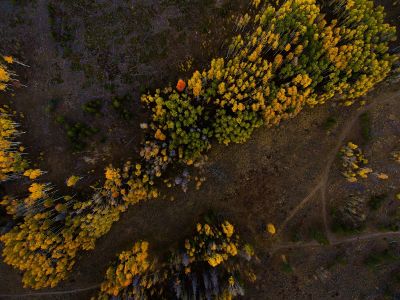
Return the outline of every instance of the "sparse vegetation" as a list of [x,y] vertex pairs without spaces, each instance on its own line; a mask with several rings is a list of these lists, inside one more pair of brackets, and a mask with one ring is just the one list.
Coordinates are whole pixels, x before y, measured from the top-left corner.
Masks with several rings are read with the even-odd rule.
[[281,257],[282,263],[281,268],[282,266],[282,271],[289,274],[293,272],[293,269],[288,260],[286,256],[287,255],[282,255]]
[[102,100],[100,99],[94,99],[89,101],[83,105],[82,106],[83,111],[89,114],[94,115],[99,117],[102,116],[101,110],[102,108]]
[[365,225],[367,214],[365,201],[362,197],[358,196],[351,195],[345,200],[343,204],[334,214],[334,231],[337,232],[349,233],[354,232],[361,231]]
[[132,104],[132,100],[131,96],[127,94],[121,97],[115,96],[112,100],[111,104],[114,110],[124,119],[128,121],[132,119],[132,113],[129,109],[127,105]]
[[367,167],[368,163],[368,159],[364,156],[363,152],[359,146],[351,142],[349,142],[344,146],[340,150],[340,154],[344,170],[342,173],[346,180],[353,183],[357,182],[358,178],[364,179],[368,178],[368,174],[372,173],[373,171],[371,168]]
[[99,132],[99,130],[81,122],[72,122],[66,119],[62,116],[58,116],[56,120],[59,124],[63,125],[66,132],[68,138],[74,151],[80,151],[84,150],[87,145],[87,141],[86,140]]
[[311,233],[312,238],[320,244],[323,245],[328,245],[329,243],[329,241],[323,232],[319,229],[313,229],[312,228]]
[[371,253],[365,260],[365,264],[370,268],[374,270],[375,270],[383,264],[391,263],[398,260],[399,258],[398,256],[393,253],[390,249],[386,249],[381,252],[375,253]]
[[358,196],[350,195],[346,200],[344,204],[340,208],[336,217],[340,219],[339,221],[342,226],[342,229],[355,230],[360,230],[364,227],[367,216],[365,201],[362,197]]

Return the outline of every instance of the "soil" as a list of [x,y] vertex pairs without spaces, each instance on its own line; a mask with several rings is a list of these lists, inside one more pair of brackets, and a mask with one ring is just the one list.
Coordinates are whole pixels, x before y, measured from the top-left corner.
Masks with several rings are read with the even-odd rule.
[[[221,213],[235,224],[243,239],[253,244],[258,258],[254,265],[258,279],[255,284],[246,287],[246,299],[396,299],[400,290],[400,244],[399,219],[400,201],[394,196],[400,192],[400,165],[391,159],[391,151],[400,150],[400,89],[398,84],[383,84],[365,98],[366,106],[339,107],[331,103],[313,108],[307,108],[296,118],[283,123],[277,128],[260,128],[246,144],[225,146],[217,145],[211,150],[206,167],[207,181],[199,191],[169,191],[164,199],[139,204],[130,208],[112,228],[110,232],[98,241],[95,250],[81,253],[72,274],[56,288],[38,292],[23,289],[19,273],[0,262],[0,299],[90,299],[103,278],[106,268],[119,252],[129,248],[136,240],[147,239],[158,254],[178,244],[193,230],[194,222],[210,209]],[[141,138],[139,125],[146,117],[137,100],[142,92],[177,80],[206,65],[209,60],[223,51],[223,40],[232,34],[232,17],[242,12],[246,1],[186,0],[143,1],[44,1],[7,1],[0,2],[1,53],[9,53],[29,64],[31,68],[18,68],[22,83],[28,86],[15,91],[15,95],[1,96],[0,100],[25,116],[19,119],[26,133],[23,138],[30,160],[48,172],[46,179],[53,182],[60,191],[89,193],[88,187],[101,177],[104,167],[111,163],[116,165],[134,156]],[[355,184],[348,183],[343,176],[339,150],[349,140],[361,146],[374,172],[387,174],[389,178],[382,181],[373,174]],[[364,198],[366,221],[358,231],[336,231],[335,211],[345,204],[352,194]],[[99,128],[100,133],[88,139],[87,149],[75,154],[63,129],[54,121],[58,115]],[[124,106],[132,114],[129,120],[123,119],[110,103],[112,98],[131,94],[133,99]],[[102,116],[91,116],[83,113],[81,105],[95,98],[103,99]],[[400,5],[393,7],[391,1],[377,1],[388,7],[388,19],[399,28]],[[66,190],[64,182],[71,174],[85,176],[77,191]],[[277,234],[271,237],[264,228],[269,222],[277,226]],[[380,197],[378,208],[372,208],[370,203]],[[59,99],[54,108],[52,99]]]

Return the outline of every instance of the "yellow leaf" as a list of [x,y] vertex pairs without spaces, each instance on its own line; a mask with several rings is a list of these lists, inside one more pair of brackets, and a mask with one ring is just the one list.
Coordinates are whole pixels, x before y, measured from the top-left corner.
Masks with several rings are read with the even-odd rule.
[[155,132],[155,137],[157,140],[164,141],[166,138],[165,133],[164,135],[160,129],[157,129],[156,134]]
[[271,223],[270,222],[267,226],[267,231],[272,235],[276,234],[276,230],[275,226]]
[[11,56],[3,56],[3,58],[7,63],[12,64],[13,62],[13,57]]
[[281,258],[283,262],[283,263],[287,264],[287,260],[286,255],[282,254],[281,257]]
[[353,149],[353,150],[358,148],[358,145],[355,144],[351,142],[348,142],[348,147],[352,149]]
[[388,175],[384,173],[381,173],[377,175],[378,178],[384,180],[388,179],[390,177]]
[[28,177],[32,180],[33,180],[40,176],[42,173],[40,169],[28,169],[30,170],[26,170],[23,174],[24,176]]
[[69,187],[75,186],[76,184],[80,179],[80,177],[72,175],[72,176],[69,177],[66,182],[66,185]]

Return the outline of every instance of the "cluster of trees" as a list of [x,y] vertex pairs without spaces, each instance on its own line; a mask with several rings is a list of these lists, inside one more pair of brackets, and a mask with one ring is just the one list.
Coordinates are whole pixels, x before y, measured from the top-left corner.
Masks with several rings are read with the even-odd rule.
[[240,295],[244,296],[244,280],[254,281],[256,279],[249,262],[255,254],[250,245],[241,243],[233,225],[227,221],[214,221],[203,224],[198,223],[193,236],[186,240],[180,249],[171,251],[169,258],[166,262],[160,262],[150,255],[148,242],[136,242],[131,251],[124,251],[118,257],[118,261],[108,268],[105,280],[101,286],[101,290],[97,298],[102,300],[111,299],[222,299],[228,300]]
[[[45,287],[54,287],[62,280],[66,278],[75,263],[77,252],[81,250],[89,250],[94,248],[96,240],[110,230],[111,225],[119,219],[120,213],[126,210],[128,204],[158,196],[157,190],[152,187],[153,183],[145,175],[141,176],[140,165],[131,166],[130,162],[125,163],[122,173],[119,169],[107,168],[105,172],[106,180],[103,187],[97,189],[91,198],[86,200],[76,199],[70,196],[58,196],[50,183],[40,182],[40,177],[45,173],[39,169],[29,169],[29,163],[24,157],[24,149],[16,139],[21,133],[18,129],[19,125],[13,121],[12,117],[6,106],[0,109],[0,181],[16,179],[25,179],[20,181],[19,195],[5,195],[0,203],[14,220],[5,227],[0,238],[4,245],[2,253],[4,261],[23,272],[23,286],[37,289]],[[7,77],[0,77],[3,82],[9,82],[12,77],[6,68],[1,64],[1,76],[4,71]],[[74,186],[80,178],[72,175],[65,184],[70,187]],[[13,63],[12,58],[8,57],[8,62]]]
[[349,141],[346,145],[342,146],[339,153],[341,157],[343,170],[342,175],[350,182],[357,182],[358,178],[366,179],[371,174],[382,180],[386,180],[390,177],[385,173],[378,173],[373,171],[368,165],[368,159],[364,155],[362,149],[357,145]]
[[395,29],[384,22],[383,7],[374,7],[372,0],[342,0],[328,1],[306,0],[291,0],[275,7],[264,1],[254,1],[253,10],[241,18],[238,23],[239,34],[233,38],[226,56],[212,60],[210,68],[201,72],[196,71],[188,81],[180,80],[176,88],[168,87],[142,96],[142,101],[152,112],[152,119],[149,125],[149,140],[157,144],[167,164],[170,160],[190,164],[209,150],[214,139],[224,144],[245,142],[251,135],[254,129],[264,124],[268,126],[277,124],[282,120],[296,116],[306,104],[312,106],[323,103],[335,97],[340,104],[351,105],[356,98],[363,95],[387,75],[395,58],[387,53],[389,42],[395,39]]
[[[254,0],[251,11],[239,20],[237,28],[238,34],[231,41],[227,55],[222,58],[213,59],[209,69],[196,73],[188,80],[179,80],[177,86],[159,89],[153,94],[143,95],[142,100],[151,112],[151,120],[142,126],[147,132],[147,137],[140,152],[142,161],[135,163],[127,162],[121,169],[110,166],[105,171],[105,183],[88,199],[75,199],[69,196],[56,196],[49,184],[36,182],[35,171],[25,175],[33,181],[25,195],[20,197],[8,196],[1,202],[15,218],[14,227],[0,237],[4,244],[3,255],[5,262],[22,271],[25,286],[35,288],[54,286],[61,280],[65,279],[75,262],[78,251],[93,249],[98,238],[107,233],[129,205],[158,197],[157,182],[165,182],[171,187],[171,181],[164,175],[170,166],[195,165],[199,164],[214,140],[224,144],[245,142],[250,136],[254,129],[264,124],[269,126],[296,115],[307,105],[315,105],[336,97],[340,104],[349,105],[386,76],[394,59],[387,53],[389,41],[394,39],[395,29],[384,22],[383,9],[374,7],[371,0],[338,0],[330,1],[304,0],[289,0],[273,7],[268,1]],[[226,258],[235,253],[235,244],[212,256],[201,256],[203,250],[190,242],[189,262],[191,253],[203,261],[198,269],[208,266],[214,268],[226,263]],[[195,280],[186,278],[184,264],[177,264],[176,268],[183,277],[178,279],[189,286]],[[14,152],[10,150],[15,134],[5,138],[5,156]],[[207,236],[208,227],[202,225],[198,236]],[[186,175],[172,183],[177,185],[191,176]],[[5,122],[0,129],[5,132],[9,123]],[[206,276],[214,276],[210,268]],[[12,165],[19,160],[12,158]],[[197,281],[203,273],[197,273]],[[329,11],[327,17],[322,10]]]
[[2,107],[4,108],[0,108],[0,182],[20,177],[26,168],[28,163],[23,157],[24,153],[24,149],[17,140],[17,137],[22,133],[18,130],[19,124],[13,121],[8,111],[7,107]]
[[341,157],[342,161],[342,167],[345,169],[342,173],[345,178],[350,182],[357,182],[357,178],[367,178],[369,173],[372,173],[373,171],[371,168],[367,167],[368,159],[364,156],[363,152],[359,147],[359,146],[349,141],[347,144],[341,147],[340,152]]
[[14,74],[8,69],[7,65],[13,63],[13,57],[9,56],[4,56],[0,58],[0,91],[5,91]]
[[[97,189],[91,198],[86,200],[76,199],[70,196],[57,197],[50,184],[36,182],[37,169],[26,172],[26,176],[33,176],[32,183],[28,188],[27,196],[18,198],[7,196],[0,203],[15,220],[16,225],[0,236],[0,241],[4,242],[3,255],[4,261],[23,272],[23,286],[37,289],[56,286],[60,281],[65,279],[75,263],[78,251],[94,249],[96,240],[108,232],[114,222],[118,221],[121,213],[125,211],[129,205],[140,201],[157,197],[159,192],[152,186],[153,182],[146,181],[140,174],[140,165],[133,165],[128,161],[122,170],[110,167],[106,168],[105,173],[106,180],[103,187]],[[76,181],[75,177],[68,181]]]
[[[28,162],[24,157],[24,150],[25,150],[17,140],[18,136],[23,133],[19,131],[20,125],[13,120],[8,106],[4,105],[3,107],[0,107],[0,182],[18,178],[21,176],[28,166]],[[23,65],[23,64],[17,61],[11,56],[0,56],[0,92],[6,91],[11,82],[15,81],[16,74],[9,69],[9,65],[16,63]]]

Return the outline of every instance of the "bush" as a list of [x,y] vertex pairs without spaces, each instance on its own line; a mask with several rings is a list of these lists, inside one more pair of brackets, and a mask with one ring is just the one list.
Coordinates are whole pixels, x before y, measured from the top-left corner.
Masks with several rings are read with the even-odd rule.
[[358,181],[358,177],[364,179],[368,178],[368,174],[372,173],[374,171],[368,167],[368,159],[366,159],[363,152],[359,146],[349,141],[347,144],[341,147],[339,154],[341,156],[342,166],[344,170],[342,174],[348,181],[353,183]]
[[73,150],[76,151],[80,151],[84,150],[87,145],[86,140],[99,132],[99,129],[90,126],[84,123],[80,122],[73,122],[68,120],[63,116],[57,116],[55,120],[58,124],[63,126]]
[[132,102],[131,96],[127,94],[121,97],[117,96],[113,98],[111,104],[113,108],[123,119],[128,121],[132,119],[133,115],[131,111],[126,107],[129,102]]
[[102,115],[101,111],[102,105],[102,100],[100,99],[94,99],[89,101],[83,105],[82,106],[83,111],[89,114],[97,116],[101,116]]

